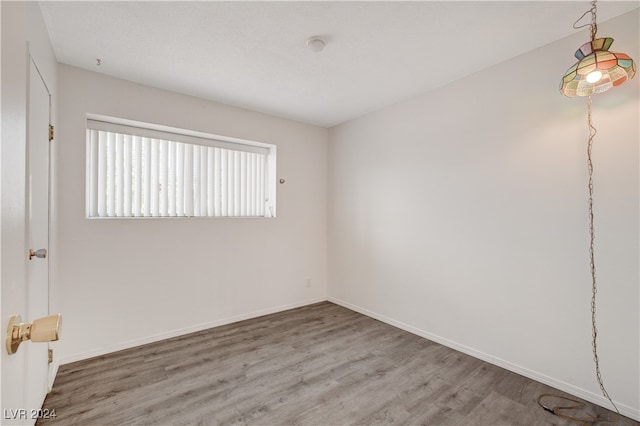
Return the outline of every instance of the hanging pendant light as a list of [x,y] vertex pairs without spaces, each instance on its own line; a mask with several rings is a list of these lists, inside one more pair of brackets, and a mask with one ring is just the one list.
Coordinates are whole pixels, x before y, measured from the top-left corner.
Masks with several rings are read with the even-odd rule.
[[[576,29],[591,26],[591,41],[584,44],[574,53],[579,61],[567,70],[560,84],[560,92],[567,97],[582,96],[587,96],[587,122],[589,132],[587,146],[588,186],[589,253],[589,267],[591,278],[591,291],[592,295],[590,304],[591,316],[592,339],[591,344],[597,382],[604,397],[610,402],[616,413],[620,415],[618,408],[608,393],[604,385],[601,372],[597,347],[596,300],[597,288],[595,262],[594,197],[592,149],[596,130],[592,118],[592,94],[604,92],[634,77],[636,70],[636,66],[633,60],[627,55],[623,53],[615,53],[608,51],[613,42],[613,38],[596,38],[597,27],[596,16],[596,0],[592,0],[591,9],[585,12],[572,26]],[[581,402],[565,396],[552,394],[540,394],[537,400],[538,404],[547,411],[555,415],[583,424],[593,424],[599,419],[590,415],[578,419],[564,410],[574,410],[585,406]],[[563,401],[562,405],[547,406],[543,400],[547,401],[551,398]],[[576,26],[589,12],[591,16],[591,23],[580,26]],[[606,422],[614,422],[609,420],[602,420]],[[567,405],[567,401],[573,404]]]
[[596,2],[592,0],[592,8],[574,23],[574,28],[581,28],[585,26],[576,27],[576,23],[588,13],[592,14],[591,28],[591,41],[584,44],[575,52],[575,56],[579,61],[566,71],[560,85],[560,92],[567,97],[582,96],[588,96],[606,91],[613,87],[618,86],[635,76],[636,66],[633,60],[627,54],[610,52],[609,49],[614,40],[609,37],[596,39],[597,26],[596,21]]

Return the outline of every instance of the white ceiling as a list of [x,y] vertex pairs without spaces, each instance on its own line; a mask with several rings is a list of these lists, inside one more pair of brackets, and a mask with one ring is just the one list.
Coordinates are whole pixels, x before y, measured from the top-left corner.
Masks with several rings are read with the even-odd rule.
[[[308,123],[329,127],[430,90],[574,33],[572,25],[590,6],[589,1],[519,1],[497,2],[492,1],[336,2],[321,1],[247,2],[238,1],[106,2],[46,2],[39,3],[59,62],[152,86]],[[598,5],[598,22],[604,21],[640,6],[638,1],[600,1]],[[326,50],[315,54],[306,47],[306,39],[318,34],[327,40]],[[573,52],[567,52],[567,67],[571,65]]]

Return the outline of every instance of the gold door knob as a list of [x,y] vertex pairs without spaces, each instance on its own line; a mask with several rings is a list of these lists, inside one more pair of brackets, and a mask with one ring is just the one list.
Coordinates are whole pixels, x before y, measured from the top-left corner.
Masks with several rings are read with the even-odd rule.
[[57,341],[59,338],[59,329],[61,321],[61,314],[56,314],[41,318],[31,322],[30,339],[33,342],[42,342]]
[[22,323],[21,315],[15,315],[10,318],[7,334],[6,347],[9,354],[15,353],[22,342],[28,340],[35,342],[42,342],[57,341],[59,338],[59,332],[61,324],[61,314],[55,314],[35,320],[31,323]]

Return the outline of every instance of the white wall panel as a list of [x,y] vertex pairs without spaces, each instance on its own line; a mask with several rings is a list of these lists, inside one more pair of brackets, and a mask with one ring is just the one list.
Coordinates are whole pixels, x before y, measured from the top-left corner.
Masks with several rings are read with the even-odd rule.
[[[72,67],[59,65],[60,109],[58,190],[60,250],[56,281],[60,283],[60,310],[64,316],[64,336],[58,344],[62,359],[66,362],[250,316],[326,299],[326,155],[328,130],[139,85]],[[287,178],[287,184],[278,186],[278,217],[273,219],[259,218],[195,218],[91,220],[85,218],[85,130],[87,112],[274,144],[278,146],[278,174]],[[188,190],[209,191],[206,180],[194,188],[191,171],[184,168],[184,151],[169,150],[169,156],[177,159],[177,170],[169,173],[167,179],[183,180],[185,175],[191,179]],[[237,194],[225,194],[225,182],[217,176],[211,178],[216,190],[228,196],[221,208],[232,209],[240,206]],[[144,165],[135,165],[134,185],[148,184],[148,176],[139,176],[155,161],[152,155]],[[305,286],[307,276],[314,280],[310,289]],[[131,203],[139,209],[140,201],[134,197]],[[240,163],[231,159],[227,164],[239,167]],[[170,205],[180,214],[183,206]],[[199,208],[190,204],[187,209]]]
[[[329,159],[329,297],[334,300],[433,339],[602,403],[594,372],[591,350],[590,281],[588,253],[586,142],[586,99],[561,97],[557,87],[565,70],[574,63],[573,52],[589,38],[586,29],[571,37],[490,68],[442,88],[330,129]],[[627,84],[595,97],[593,118],[598,131],[594,146],[595,180],[596,258],[599,281],[598,310],[601,367],[607,389],[627,415],[640,417],[639,221],[639,75]],[[638,42],[638,9],[599,26],[599,35],[616,38],[611,50],[625,52],[640,61]]]

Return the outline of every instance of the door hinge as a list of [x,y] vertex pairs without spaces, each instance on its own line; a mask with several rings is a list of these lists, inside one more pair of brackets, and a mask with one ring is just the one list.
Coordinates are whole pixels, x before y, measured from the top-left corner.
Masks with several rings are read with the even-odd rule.
[[49,142],[51,142],[54,138],[54,127],[53,125],[49,125]]
[[48,362],[49,364],[53,363],[53,349],[49,348],[48,351]]

